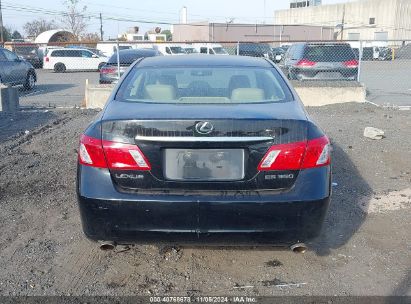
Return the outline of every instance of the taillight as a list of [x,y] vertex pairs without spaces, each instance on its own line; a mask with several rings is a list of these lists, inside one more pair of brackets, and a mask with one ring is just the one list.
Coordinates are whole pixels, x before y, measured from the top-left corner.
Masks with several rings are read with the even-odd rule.
[[311,168],[325,166],[330,164],[330,146],[328,137],[324,136],[316,139],[306,141],[276,145],[271,147],[263,158],[258,167],[258,171],[292,170],[306,169]]
[[331,160],[331,148],[329,140],[326,136],[321,137],[307,141],[307,145],[305,155],[300,169],[305,169],[317,167],[326,166],[330,164]]
[[150,170],[151,167],[148,161],[142,152],[136,145],[120,143],[110,141],[106,141],[83,135],[82,135],[80,140],[79,155],[79,162],[84,165],[101,168],[105,168],[121,170]]
[[49,62],[49,57],[45,57],[45,62]]
[[96,167],[101,168],[107,168],[107,164],[105,158],[104,152],[102,146],[102,140],[98,139],[84,135],[82,135],[80,139],[79,156],[79,162],[84,165]]
[[295,142],[297,143],[282,144],[276,145],[271,147],[266,154],[259,165],[257,169],[261,171],[274,170],[299,170],[301,166],[301,162],[303,158],[306,148],[306,142]]
[[342,63],[347,67],[353,68],[358,67],[358,63],[359,64],[357,60],[348,60],[350,61],[346,61]]
[[103,67],[100,71],[101,74],[112,74],[117,72],[116,68]]
[[307,59],[300,59],[302,60],[298,61],[296,65],[302,67],[308,67],[313,66],[317,63],[312,61],[311,61]]
[[109,169],[130,170],[150,170],[151,168],[149,163],[139,148],[135,145],[130,144],[118,143],[110,141],[104,141],[103,139],[102,143],[108,166]]

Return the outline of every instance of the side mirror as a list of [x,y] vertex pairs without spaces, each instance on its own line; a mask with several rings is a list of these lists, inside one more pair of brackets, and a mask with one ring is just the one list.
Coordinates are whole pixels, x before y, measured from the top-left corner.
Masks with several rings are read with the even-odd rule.
[[93,53],[92,58],[99,58],[99,56],[95,54],[94,55]]

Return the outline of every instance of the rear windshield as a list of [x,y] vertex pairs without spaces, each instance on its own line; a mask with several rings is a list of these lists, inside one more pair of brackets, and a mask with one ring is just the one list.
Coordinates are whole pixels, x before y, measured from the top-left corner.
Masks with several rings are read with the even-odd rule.
[[[122,53],[121,50],[119,54],[120,60],[120,64],[125,64],[130,65],[135,61],[140,58],[145,57],[152,57],[156,55],[156,51],[138,51],[134,52]],[[108,61],[108,64],[117,64],[117,53],[113,54]]]
[[21,55],[37,55],[37,49],[36,47],[32,47],[26,46],[28,47],[16,47],[15,49],[15,53]]
[[223,67],[206,68],[201,67],[179,68],[134,68],[123,81],[116,96],[116,100],[128,102],[167,103],[214,103],[218,104],[235,103],[285,102],[292,100],[292,95],[288,87],[278,72],[272,68],[243,67],[239,68]]
[[320,45],[316,46],[306,46],[304,53],[304,58],[314,62],[339,62],[352,60],[357,58],[356,57],[352,49],[349,45]]

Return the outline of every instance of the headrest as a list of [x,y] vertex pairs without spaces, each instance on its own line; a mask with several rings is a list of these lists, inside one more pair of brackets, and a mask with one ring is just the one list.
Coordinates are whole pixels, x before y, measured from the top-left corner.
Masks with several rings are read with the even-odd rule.
[[254,88],[237,88],[232,91],[231,98],[232,101],[262,101],[265,99],[264,96],[264,92],[262,89]]
[[153,85],[147,85],[145,88],[145,95],[144,99],[155,100],[164,101],[168,101],[175,100],[176,98],[176,91],[174,87],[171,85],[155,84]]
[[230,79],[229,84],[229,88],[230,94],[232,90],[239,88],[248,88],[251,86],[250,83],[248,76],[244,75],[233,75]]

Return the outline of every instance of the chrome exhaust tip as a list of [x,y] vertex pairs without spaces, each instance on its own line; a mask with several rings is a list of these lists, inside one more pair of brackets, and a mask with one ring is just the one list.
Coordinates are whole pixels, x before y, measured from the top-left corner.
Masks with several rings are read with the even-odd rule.
[[105,251],[110,251],[115,249],[116,248],[116,244],[114,242],[108,241],[102,241],[104,242],[100,242],[99,245],[100,250]]
[[295,253],[305,253],[307,250],[307,246],[303,243],[297,243],[291,246],[290,247],[291,250]]

